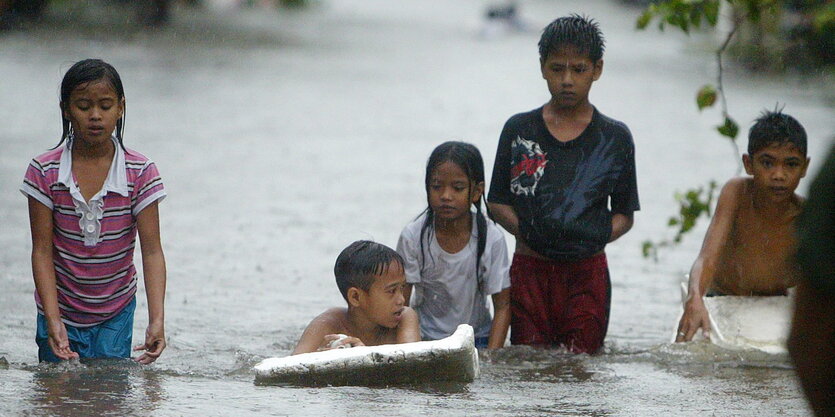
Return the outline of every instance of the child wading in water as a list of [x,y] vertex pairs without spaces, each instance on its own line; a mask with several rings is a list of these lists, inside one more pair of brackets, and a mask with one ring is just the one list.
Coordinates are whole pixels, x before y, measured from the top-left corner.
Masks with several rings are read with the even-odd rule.
[[88,59],[76,63],[66,72],[61,85],[60,107],[63,131],[60,143],[52,150],[34,158],[27,169],[21,190],[28,198],[33,247],[32,264],[38,313],[36,341],[39,348],[39,360],[53,362],[75,358],[130,358],[137,280],[133,257],[137,231],[140,236],[149,314],[149,322],[144,343],[134,349],[146,351],[135,361],[145,364],[155,361],[165,348],[163,303],[166,277],[165,262],[160,240],[157,203],[166,196],[156,165],[143,155],[125,148],[122,142],[125,106],[124,90],[119,75],[112,66],[100,60]]
[[[445,142],[435,149],[428,160],[425,179],[428,207],[417,219],[405,227],[398,242],[397,250],[404,258],[408,286],[407,301],[413,286],[415,290],[414,307],[418,313],[422,337],[426,340],[437,340],[451,335],[460,323],[470,324],[474,329],[477,347],[503,348],[510,322],[509,260],[504,235],[494,223],[486,220],[481,211],[484,188],[484,167],[481,155],[475,146],[461,142]],[[491,320],[486,295],[491,295],[496,317]]]
[[796,119],[779,111],[763,113],[749,130],[748,153],[742,156],[746,172],[750,177],[733,178],[727,182],[720,192],[715,211],[698,257],[691,268],[688,295],[678,329],[676,342],[690,341],[700,331],[709,338],[710,318],[702,297],[727,295],[740,296],[786,295],[788,289],[796,284],[800,276],[800,269],[795,259],[796,241],[795,220],[801,212],[803,199],[794,192],[808,169],[807,136],[804,128]]
[[608,328],[611,287],[605,247],[629,231],[633,223],[633,213],[639,209],[633,140],[627,125],[601,113],[588,99],[592,84],[602,75],[604,43],[599,27],[592,19],[573,15],[556,19],[545,28],[539,42],[540,70],[551,97],[549,101],[536,109],[512,116],[505,124],[499,140],[489,195],[488,205],[495,220],[516,237],[516,248],[511,267],[512,299],[511,343],[544,346],[563,346],[573,352],[594,353],[601,349]]
[[337,286],[347,304],[347,308],[334,307],[327,310],[312,320],[303,333],[292,355],[339,348],[415,342],[420,340],[417,314],[407,306],[403,291],[406,284],[402,259],[393,249],[378,243],[361,240],[351,244],[340,253],[335,263],[334,273]]

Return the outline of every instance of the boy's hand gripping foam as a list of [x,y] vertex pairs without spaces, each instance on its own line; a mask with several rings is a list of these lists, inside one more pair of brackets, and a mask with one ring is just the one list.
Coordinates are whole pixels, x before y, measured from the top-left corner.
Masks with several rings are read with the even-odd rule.
[[[757,350],[771,354],[787,354],[786,342],[791,323],[794,298],[791,288],[788,296],[726,296],[704,297],[704,302],[710,316],[710,342],[726,349],[737,350]],[[687,299],[687,286],[683,284],[682,293],[682,302]],[[694,341],[700,338],[701,332],[697,332]]]

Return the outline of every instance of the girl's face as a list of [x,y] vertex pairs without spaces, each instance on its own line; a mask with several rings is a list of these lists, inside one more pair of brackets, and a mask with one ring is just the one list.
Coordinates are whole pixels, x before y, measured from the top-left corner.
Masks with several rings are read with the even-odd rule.
[[437,166],[432,172],[429,183],[428,200],[437,220],[451,221],[459,219],[470,214],[470,205],[478,201],[483,191],[484,183],[475,184],[468,178],[464,170],[458,165],[451,161],[445,161]]
[[122,117],[124,109],[124,98],[119,98],[110,83],[103,79],[79,85],[71,92],[68,103],[64,103],[63,116],[70,121],[76,139],[89,146],[107,144],[116,126],[118,120]]

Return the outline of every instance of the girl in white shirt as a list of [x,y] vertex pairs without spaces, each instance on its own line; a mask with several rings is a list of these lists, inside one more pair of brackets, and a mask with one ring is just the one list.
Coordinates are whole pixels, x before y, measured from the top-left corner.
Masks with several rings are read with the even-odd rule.
[[[460,323],[470,324],[474,329],[477,347],[500,348],[504,346],[510,321],[509,290],[510,285],[508,252],[503,232],[482,214],[482,196],[485,188],[483,160],[477,148],[465,142],[450,141],[439,145],[431,154],[427,164],[425,182],[428,206],[421,215],[403,229],[396,250],[403,257],[408,287],[404,295],[408,301],[413,288],[416,293],[411,305],[418,312],[422,338],[426,340],[437,340],[451,335]],[[495,317],[491,318],[486,295],[491,295]]]

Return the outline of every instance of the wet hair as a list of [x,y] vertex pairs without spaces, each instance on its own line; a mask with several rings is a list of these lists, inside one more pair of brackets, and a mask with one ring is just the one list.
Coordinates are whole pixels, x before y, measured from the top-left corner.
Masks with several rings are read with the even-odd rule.
[[[447,141],[435,148],[431,154],[427,162],[425,177],[425,188],[427,196],[427,207],[421,215],[425,214],[425,219],[421,229],[420,238],[421,264],[425,264],[428,242],[434,232],[434,212],[429,201],[429,195],[431,178],[437,167],[446,162],[452,162],[462,169],[469,180],[468,189],[468,196],[472,196],[476,185],[484,182],[484,166],[482,157],[479,151],[474,145],[459,141]],[[476,210],[477,250],[476,263],[476,276],[479,290],[482,290],[482,280],[480,268],[480,259],[485,250],[487,225],[486,220],[481,210],[482,198],[474,203]],[[486,213],[492,218],[489,209],[485,206]]]
[[807,135],[805,130],[801,124],[794,118],[788,114],[782,113],[782,109],[776,109],[772,111],[767,110],[762,112],[750,129],[749,134],[747,151],[750,156],[773,144],[780,144],[791,143],[805,156],[807,152]]
[[[62,80],[60,92],[60,105],[62,125],[62,135],[60,141],[53,149],[58,148],[64,141],[69,139],[73,133],[70,120],[64,117],[64,111],[68,110],[71,93],[80,86],[102,80],[110,84],[120,102],[124,97],[124,91],[122,82],[118,73],[113,66],[99,59],[86,59],[77,62],[66,72]],[[124,151],[123,136],[125,116],[125,109],[123,108],[122,117],[117,121],[115,135],[120,146]]]
[[344,249],[337,257],[334,268],[334,273],[337,285],[343,297],[347,300],[348,290],[352,287],[356,287],[368,292],[375,281],[375,277],[387,273],[393,262],[397,263],[400,269],[403,269],[403,259],[396,251],[382,244],[365,240],[360,240],[354,242]]
[[559,52],[564,46],[573,46],[579,53],[587,55],[595,64],[602,58],[605,47],[604,39],[598,23],[594,19],[572,13],[572,15],[561,17],[554,20],[544,29],[538,44],[539,48],[540,62],[545,62],[549,54]]

